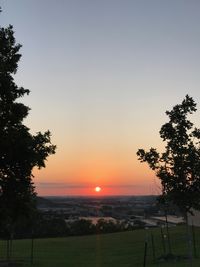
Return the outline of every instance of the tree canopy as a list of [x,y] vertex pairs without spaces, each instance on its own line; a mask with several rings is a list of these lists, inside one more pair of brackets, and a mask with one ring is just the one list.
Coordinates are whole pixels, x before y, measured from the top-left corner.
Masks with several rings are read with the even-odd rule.
[[169,117],[169,121],[162,126],[160,132],[160,136],[166,144],[164,153],[159,153],[155,148],[151,148],[148,152],[143,149],[139,149],[137,152],[138,157],[141,162],[147,162],[150,168],[155,171],[157,177],[160,179],[162,187],[162,194],[161,199],[165,201],[169,200],[179,207],[182,213],[186,216],[187,212],[192,212],[192,208],[196,209],[200,209],[200,129],[196,128],[192,122],[188,118],[188,116],[196,111],[196,104],[192,97],[186,95],[182,103],[177,105],[170,111],[166,111],[166,115]]
[[31,212],[34,207],[34,199],[36,194],[32,180],[33,176],[32,172],[34,167],[45,167],[45,162],[48,156],[55,153],[55,146],[51,143],[50,134],[49,130],[43,133],[39,132],[35,135],[32,135],[29,128],[23,124],[23,120],[27,117],[30,109],[22,103],[18,102],[18,99],[29,93],[29,90],[22,87],[19,87],[15,84],[13,76],[17,71],[19,62],[21,55],[19,52],[21,45],[16,43],[13,28],[10,24],[7,28],[0,27],[0,32],[0,214],[3,221],[10,225],[16,221],[22,216],[26,217],[30,216]]

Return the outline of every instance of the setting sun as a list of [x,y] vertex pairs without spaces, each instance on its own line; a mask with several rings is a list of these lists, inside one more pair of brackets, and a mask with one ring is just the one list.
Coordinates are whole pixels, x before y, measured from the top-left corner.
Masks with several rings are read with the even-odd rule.
[[98,185],[96,188],[95,186],[95,191],[98,192],[102,191],[101,190],[101,189]]

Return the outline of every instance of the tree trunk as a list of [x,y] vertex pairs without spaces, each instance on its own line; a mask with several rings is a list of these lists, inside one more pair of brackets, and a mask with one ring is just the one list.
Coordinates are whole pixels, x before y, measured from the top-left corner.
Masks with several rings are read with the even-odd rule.
[[170,235],[169,231],[169,227],[167,215],[167,211],[165,207],[165,220],[166,224],[167,234],[168,248],[170,254],[172,254],[171,243]]
[[188,219],[188,214],[186,211],[185,215],[186,223],[186,233],[188,245],[188,254],[190,265],[188,266],[192,267],[193,265],[193,255],[192,240],[192,236],[190,227]]

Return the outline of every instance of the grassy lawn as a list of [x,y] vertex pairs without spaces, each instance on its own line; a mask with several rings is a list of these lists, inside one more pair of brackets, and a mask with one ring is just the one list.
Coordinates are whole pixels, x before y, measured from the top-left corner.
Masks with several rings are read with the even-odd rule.
[[[116,233],[112,234],[61,238],[40,239],[34,240],[34,267],[98,267],[103,266],[124,267],[143,266],[144,248],[144,242],[146,238],[148,241],[147,258],[147,262],[146,266],[182,266],[180,267],[188,266],[188,260],[181,259],[180,261],[161,262],[161,261],[153,262],[153,256],[152,241],[151,236],[153,235],[155,246],[155,250],[156,258],[162,255],[164,250],[161,236],[160,229],[147,230],[139,230],[130,232]],[[170,232],[172,247],[172,252],[176,255],[183,255],[187,256],[188,252],[185,230],[185,227],[175,227],[170,228]],[[30,252],[31,240],[18,240],[13,242],[13,258],[26,260],[23,266],[30,266]],[[195,232],[198,256],[200,257],[200,236],[200,229],[195,228]],[[5,258],[6,252],[6,241],[0,241],[0,256]],[[200,258],[193,261],[193,266],[200,267]],[[166,248],[167,245],[166,239],[165,241]]]

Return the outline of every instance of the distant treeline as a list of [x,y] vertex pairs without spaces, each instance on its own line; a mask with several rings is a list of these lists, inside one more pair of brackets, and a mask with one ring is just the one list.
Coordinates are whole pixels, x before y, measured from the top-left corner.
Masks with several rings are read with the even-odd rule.
[[[32,237],[36,238],[57,237],[61,237],[81,235],[89,235],[94,234],[111,233],[132,230],[145,227],[139,220],[138,223],[133,226],[124,221],[125,222],[119,222],[107,221],[103,219],[99,219],[96,225],[93,224],[92,221],[84,219],[78,219],[72,222],[68,223],[62,218],[52,217],[47,217],[42,214],[40,214],[36,220],[31,224],[23,224],[22,222],[18,225],[16,225],[13,238],[16,239],[30,238]],[[0,237],[4,239],[10,238],[8,233],[5,229],[1,228]]]

